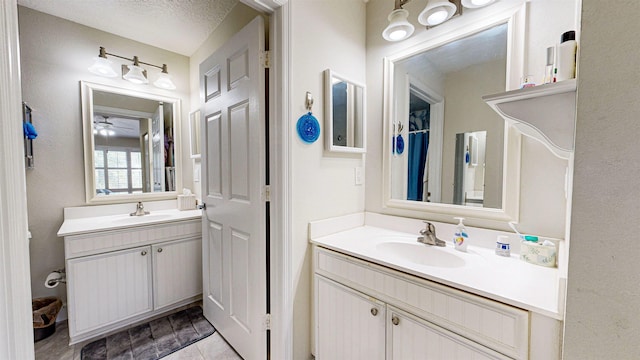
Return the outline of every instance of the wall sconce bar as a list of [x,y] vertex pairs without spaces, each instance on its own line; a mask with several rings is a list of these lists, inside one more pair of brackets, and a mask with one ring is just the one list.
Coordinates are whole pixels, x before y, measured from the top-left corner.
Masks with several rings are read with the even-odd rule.
[[111,66],[112,61],[108,60],[107,55],[121,59],[131,61],[132,65],[122,65],[122,78],[136,84],[146,84],[149,82],[147,78],[147,71],[139,65],[142,64],[157,68],[161,70],[154,84],[155,86],[163,89],[172,90],[176,88],[169,76],[166,63],[161,66],[141,61],[137,56],[130,58],[115,54],[106,52],[105,48],[101,46],[99,49],[99,55],[92,66],[87,69],[97,75],[108,77],[117,77],[118,75]]

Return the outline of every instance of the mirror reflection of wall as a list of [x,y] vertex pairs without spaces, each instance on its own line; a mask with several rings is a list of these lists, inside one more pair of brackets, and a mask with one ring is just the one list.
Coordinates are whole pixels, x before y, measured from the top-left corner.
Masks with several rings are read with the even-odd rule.
[[175,191],[175,171],[173,117],[174,109],[171,103],[95,90],[93,96],[94,175],[95,196],[104,196],[115,194],[137,194],[155,192]]
[[[394,95],[396,100],[395,117],[405,130],[402,135],[408,140],[408,151],[403,154],[393,154],[391,161],[391,195],[395,199],[496,208],[502,208],[503,159],[504,147],[504,121],[484,103],[481,96],[504,91],[506,82],[507,24],[502,24],[475,34],[394,62]],[[466,171],[456,170],[458,159],[464,161],[469,136],[473,136],[471,141],[483,151],[478,151],[477,165],[471,167],[467,165]],[[461,154],[456,152],[456,134],[463,138]]]

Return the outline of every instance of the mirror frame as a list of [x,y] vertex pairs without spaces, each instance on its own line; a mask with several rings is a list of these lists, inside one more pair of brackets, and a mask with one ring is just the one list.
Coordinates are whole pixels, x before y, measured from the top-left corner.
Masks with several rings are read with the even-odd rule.
[[[101,84],[81,81],[81,100],[84,151],[85,195],[87,204],[108,204],[171,199],[176,199],[179,191],[168,191],[155,193],[129,194],[114,194],[107,196],[96,196],[95,191],[94,153],[95,145],[93,131],[93,115],[94,111],[93,96],[94,91],[101,91],[162,102],[173,103],[173,123],[175,138],[181,142],[182,138],[180,130],[181,118],[181,108],[180,99],[141,91]],[[182,156],[181,151],[182,145],[178,143],[174,148],[175,170],[175,189],[182,189]]]
[[444,35],[426,40],[383,59],[383,191],[383,207],[398,212],[402,210],[417,211],[442,217],[442,215],[459,216],[467,218],[494,221],[519,221],[520,182],[521,134],[504,122],[504,134],[502,204],[502,208],[484,208],[438,203],[432,203],[395,199],[391,198],[391,137],[393,133],[393,119],[395,114],[394,93],[394,62],[408,58],[421,52],[426,51],[504,23],[508,23],[506,79],[505,91],[519,88],[520,79],[524,71],[524,59],[526,3],[517,7],[486,16],[472,23],[461,24]]
[[[366,153],[366,119],[366,98],[367,94],[365,85],[351,80],[343,76],[338,74],[330,69],[326,69],[324,72],[324,94],[325,112],[324,116],[325,120],[325,149],[330,152],[353,153]],[[362,128],[361,126],[362,147],[344,146],[333,145],[333,101],[332,78],[336,78],[343,81],[354,85],[361,88],[363,92],[362,107]]]
[[200,119],[201,115],[200,110],[194,110],[189,115],[189,135],[190,159],[201,159],[201,151],[202,147],[201,142],[201,128]]

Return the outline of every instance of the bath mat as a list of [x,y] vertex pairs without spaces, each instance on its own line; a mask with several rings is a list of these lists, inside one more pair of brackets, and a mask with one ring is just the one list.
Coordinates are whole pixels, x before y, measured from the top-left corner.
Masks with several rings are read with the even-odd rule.
[[200,306],[196,306],[181,311],[106,337],[87,344],[81,349],[81,360],[122,360],[126,359],[137,360],[156,360],[168,355],[209,336],[215,332],[215,328],[205,319]]

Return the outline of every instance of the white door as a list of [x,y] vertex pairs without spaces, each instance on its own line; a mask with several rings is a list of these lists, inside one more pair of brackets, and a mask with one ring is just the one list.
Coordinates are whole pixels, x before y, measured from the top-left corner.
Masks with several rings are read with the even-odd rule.
[[440,327],[427,321],[404,312],[391,306],[387,306],[387,360],[413,360],[436,359],[465,360],[495,360],[500,359],[505,360],[510,358],[454,333]]
[[365,295],[318,275],[314,275],[317,296],[315,321],[316,329],[316,347],[315,356],[317,360],[359,359],[376,360],[385,360],[385,304],[369,296]]
[[264,324],[267,302],[267,256],[266,205],[263,192],[266,182],[266,123],[264,102],[265,70],[260,60],[264,46],[264,25],[262,17],[257,17],[200,65],[201,112],[202,146],[202,194],[206,209],[203,215],[203,294],[204,314],[220,333],[245,360],[266,359],[266,330]]

